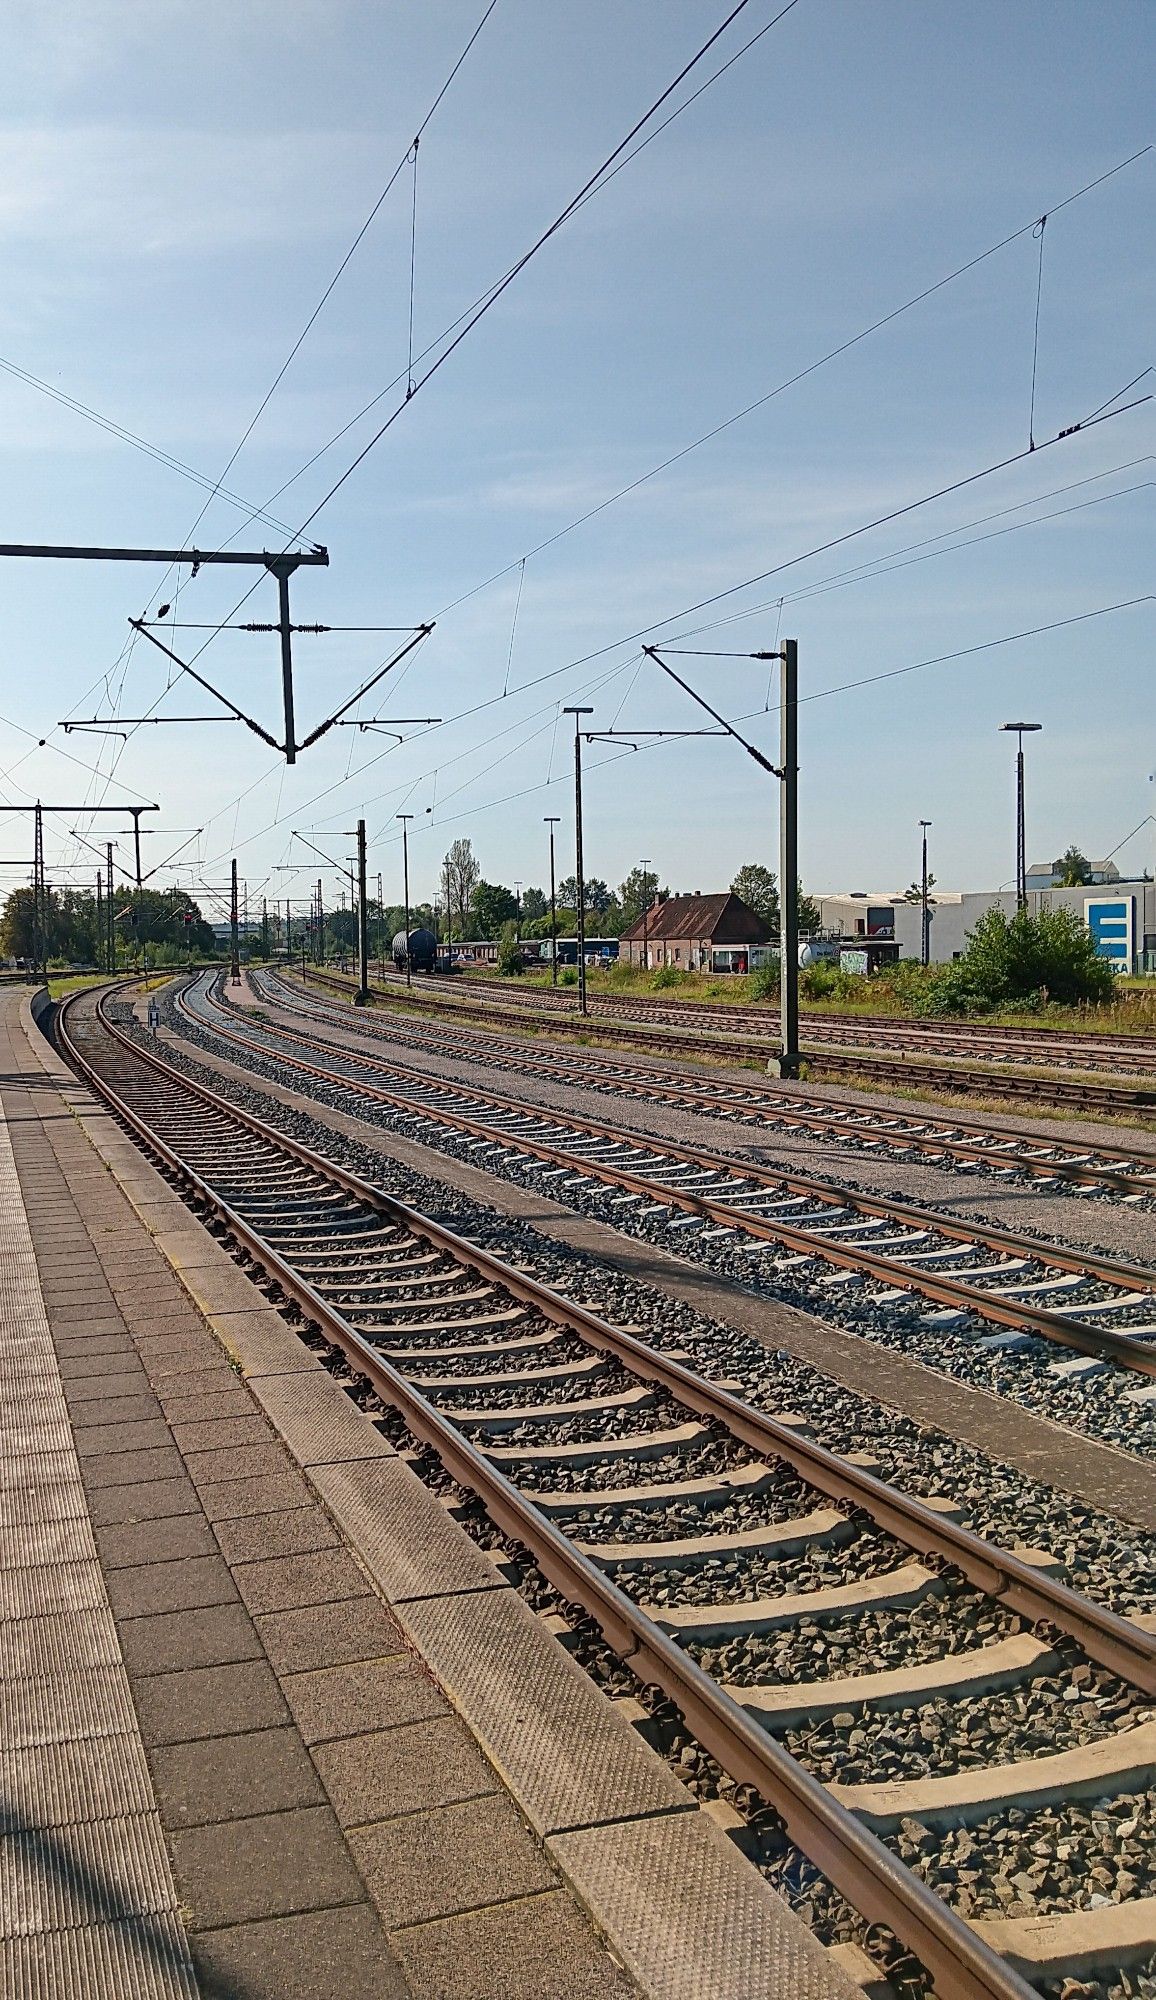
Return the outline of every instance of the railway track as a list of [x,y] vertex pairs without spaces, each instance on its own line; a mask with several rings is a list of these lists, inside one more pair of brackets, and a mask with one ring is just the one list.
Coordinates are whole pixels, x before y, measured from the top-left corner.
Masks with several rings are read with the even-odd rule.
[[[904,1047],[924,1047],[939,1054],[961,1051],[992,1061],[1048,1062],[1060,1065],[1123,1068],[1130,1063],[1140,1072],[1156,1070],[1156,1033],[1100,1034],[1042,1026],[1018,1026],[945,1020],[930,1022],[877,1015],[803,1012],[801,1030],[812,1039],[883,1046],[898,1039]],[[684,1025],[705,1024],[724,1011],[703,1001],[658,999],[647,995],[596,993],[588,999],[592,1009],[625,1013]],[[726,1004],[725,1017],[753,1033],[767,1034],[769,1025],[767,1008]],[[525,1002],[546,999],[552,1005],[572,1009],[574,1003],[556,989],[526,989]],[[505,998],[509,982],[472,974],[469,982]]]
[[600,1121],[539,1109],[479,1087],[441,1080],[396,1060],[333,1047],[299,1031],[241,1022],[202,989],[178,996],[178,1010],[232,1045],[273,1054],[291,1072],[410,1116],[420,1128],[435,1124],[464,1136],[478,1161],[503,1151],[536,1163],[546,1185],[612,1187],[618,1199],[666,1216],[672,1227],[697,1227],[778,1250],[791,1266],[820,1261],[872,1285],[879,1303],[907,1292],[997,1328],[996,1341],[1039,1339],[1156,1379],[1156,1273],[1144,1267],[1049,1243],[999,1227],[951,1218],[918,1205],[848,1190],[803,1173],[736,1159],[701,1148],[627,1136]]
[[[952,1164],[1078,1186],[1113,1195],[1142,1199],[1156,1197],[1156,1156],[1134,1148],[1097,1143],[1079,1150],[987,1120],[977,1124],[954,1118],[926,1118],[860,1105],[840,1106],[800,1091],[735,1078],[722,1081],[635,1060],[613,1059],[588,1049],[572,1053],[552,1048],[545,1054],[530,1038],[503,1039],[491,1030],[483,1034],[441,1025],[428,1032],[415,1021],[405,1021],[403,1031],[407,1044],[499,1069],[695,1111],[760,1128],[804,1131],[863,1149],[909,1157],[916,1152]],[[267,973],[249,973],[253,990],[283,1011],[353,1031],[350,1016]],[[358,1036],[397,1043],[393,1016],[388,1031],[363,1012],[355,1021]]]
[[[662,1689],[721,1767],[774,1805],[793,1840],[870,1925],[885,1924],[921,1961],[941,2000],[1029,2000],[1022,1964],[1043,1978],[1072,1951],[1110,1966],[1156,1952],[1156,1904],[1142,1894],[1114,1901],[1105,1922],[1080,1899],[1051,1913],[1047,1940],[1031,1917],[967,1923],[956,1908],[965,1891],[943,1878],[934,1891],[900,1860],[900,1828],[921,1817],[932,1825],[1064,1808],[1069,1792],[1146,1808],[1156,1733],[1144,1701],[1156,1691],[1156,1644],[1146,1630],[1079,1595],[1034,1561],[985,1541],[945,1513],[874,1476],[375,1188],[182,1074],[115,1025],[104,1001],[77,994],[62,1008],[57,1027],[63,1051],[184,1191],[287,1296],[336,1375],[368,1408],[389,1407],[565,1598],[586,1611],[640,1682]],[[1020,1758],[1005,1732],[991,1756],[903,1757],[896,1776],[891,1711],[933,1716],[959,1702],[989,1704],[997,1719],[1009,1699],[1020,1716],[1042,1702],[1054,1731],[1048,1755]],[[852,1783],[813,1746],[815,1723],[851,1706],[860,1720]],[[787,1628],[802,1634],[802,1665],[787,1685],[767,1667],[767,1646]],[[900,1661],[879,1672],[874,1650],[884,1626]],[[1104,1707],[1102,1727],[1087,1714],[1089,1684]]]
[[[500,1020],[506,1027],[607,1041],[697,1060],[756,1064],[763,1069],[780,1044],[761,1019],[758,1032],[733,1032],[730,1010],[701,1008],[707,1021],[690,1024],[638,1018],[627,1011],[634,1002],[622,1002],[622,1011],[600,999],[591,1002],[591,1014],[580,1018],[569,1003],[551,1004],[538,989],[531,995],[504,988],[500,1000],[483,997],[448,981],[425,979],[412,987],[391,976],[380,990],[388,1002],[413,1011],[454,1012],[483,1021]],[[909,1056],[861,1047],[823,1048],[804,1041],[803,1054],[810,1077],[862,1078],[867,1082],[941,1094],[1024,1099],[1032,1109],[1046,1108],[1107,1117],[1146,1117],[1156,1110],[1156,1082],[1111,1082],[1065,1076],[1050,1068],[978,1067],[975,1051],[964,1051],[955,1062],[936,1061],[921,1053]],[[349,997],[352,982],[310,969],[309,978]]]

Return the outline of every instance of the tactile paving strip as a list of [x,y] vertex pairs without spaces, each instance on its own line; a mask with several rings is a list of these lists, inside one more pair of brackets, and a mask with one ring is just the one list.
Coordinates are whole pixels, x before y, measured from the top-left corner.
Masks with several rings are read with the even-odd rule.
[[688,1811],[691,1799],[664,1764],[618,1716],[577,1665],[553,1643],[533,1613],[512,1590],[490,1590],[402,1604],[395,1612],[510,1788],[531,1825],[541,1835],[646,1814]]
[[6,1121],[0,1119],[0,1845],[0,1989],[7,2000],[98,2000],[195,2000],[196,1983],[115,1628],[93,1539],[63,1388],[49,1331],[29,1224]]
[[660,1992],[665,2000],[752,2000],[861,2000],[861,1991],[844,1976],[793,1912],[751,1869],[737,1871],[721,1836],[699,1812],[644,1820],[563,1835],[546,1843],[599,1923],[612,1934],[629,1970],[647,1992]]
[[352,1465],[336,1465],[314,1470],[313,1480],[331,1512],[347,1532],[391,1603],[464,1591],[488,1590],[500,1586],[500,1576],[484,1552],[452,1521],[438,1500],[397,1457]]

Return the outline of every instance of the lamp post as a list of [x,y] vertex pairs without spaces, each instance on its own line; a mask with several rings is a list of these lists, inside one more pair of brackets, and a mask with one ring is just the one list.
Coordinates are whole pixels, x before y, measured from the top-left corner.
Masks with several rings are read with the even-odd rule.
[[575,790],[576,806],[575,829],[576,855],[576,915],[579,1012],[585,1017],[587,1010],[585,947],[585,901],[584,897],[581,760],[581,718],[594,712],[591,706],[566,707],[563,712],[575,716]]
[[522,918],[521,901],[521,890],[522,884],[520,878],[515,878],[516,914],[515,920],[516,926],[516,939],[520,944],[521,938],[521,922]]
[[378,928],[378,940],[381,982],[384,987],[386,977],[385,958],[385,939],[382,872],[377,873]]
[[415,815],[407,813],[402,813],[395,816],[401,821],[403,829],[403,863],[405,918],[405,967],[407,988],[412,986],[412,973],[410,943],[410,913],[408,859],[408,823]]
[[551,984],[557,986],[557,934],[555,868],[555,843],[554,828],[560,821],[560,816],[544,816],[544,822],[549,829],[550,867],[551,954]]
[[1024,910],[1027,904],[1025,822],[1024,768],[1023,734],[1040,732],[1042,726],[1039,722],[1006,722],[999,727],[1003,733],[1015,733],[1017,737],[1017,790],[1016,881],[1017,907]]
[[929,964],[929,912],[928,889],[928,857],[927,830],[933,822],[923,819],[919,823],[922,829],[921,930],[921,964],[925,969]]
[[648,872],[650,865],[650,858],[644,858],[641,863],[643,874],[642,890],[644,899],[643,908],[642,967],[644,973],[648,968],[648,924],[649,902],[649,876]]

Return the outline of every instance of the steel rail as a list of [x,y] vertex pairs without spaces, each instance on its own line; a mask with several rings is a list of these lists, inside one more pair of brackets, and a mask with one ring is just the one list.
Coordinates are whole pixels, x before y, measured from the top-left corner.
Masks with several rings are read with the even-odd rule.
[[[1076,1080],[1052,1070],[983,1069],[964,1064],[954,1065],[917,1056],[909,1059],[850,1048],[828,1050],[805,1044],[802,1052],[810,1074],[841,1076],[856,1070],[876,1080],[943,1091],[1025,1097],[1054,1108],[1119,1115],[1156,1108],[1156,1088]],[[529,999],[504,1008],[491,1000],[397,992],[391,986],[381,989],[390,1005],[436,1013],[447,1008],[465,1018],[516,1021],[520,1012],[538,1032],[635,1046],[668,1052],[673,1048],[698,1059],[764,1064],[773,1042],[766,1037],[743,1036],[673,1025],[663,1028],[607,1012],[582,1018],[550,1008],[533,1015]],[[351,989],[339,980],[312,967],[309,977],[344,994]]]
[[[814,1033],[861,1038],[874,1029],[889,1037],[910,1036],[916,1041],[946,1049],[966,1046],[1049,1048],[1062,1055],[1095,1054],[1129,1054],[1156,1065],[1156,1031],[1100,1034],[1043,1025],[1032,1028],[970,1021],[911,1019],[896,1016],[845,1014],[810,1011],[800,1017]],[[640,1017],[650,1014],[659,1019],[689,1021],[706,1020],[719,1011],[703,1001],[654,998],[650,995],[602,993],[595,996],[592,1004],[609,1013],[634,1009]],[[729,1003],[725,1011],[732,1019],[757,1031],[767,1025],[767,1016],[755,1006]],[[565,997],[538,989],[524,993],[524,1005],[544,1000],[550,1008],[567,1009]],[[504,998],[509,994],[503,982],[484,974],[472,982]]]
[[[922,1294],[938,1302],[1116,1364],[1148,1377],[1156,1377],[1156,1350],[1122,1334],[1069,1319],[1042,1306],[1021,1305],[957,1278],[919,1270],[914,1266],[734,1207],[708,1194],[695,1194],[621,1166],[611,1165],[426,1103],[422,1105],[378,1085],[319,1068],[287,1053],[268,1051],[232,1030],[214,1027],[212,1032],[255,1054],[264,1053],[319,1081],[355,1090],[412,1116],[416,1112],[449,1127],[499,1143],[662,1204],[871,1277],[887,1285]],[[1152,1291],[1156,1306],[1156,1275],[1148,1268],[1069,1249],[985,1224],[966,1224],[917,1205],[849,1191],[790,1170],[770,1169],[694,1146],[679,1147],[641,1135],[627,1134],[575,1114],[546,1110],[478,1088],[437,1079],[393,1061],[393,1071],[424,1087],[474,1098],[520,1117],[538,1117],[588,1136],[666,1154],[680,1165],[706,1167],[881,1219],[930,1230],[963,1244],[1031,1258],[1103,1282]],[[306,1040],[291,1030],[276,1031],[289,1039]],[[374,1061],[348,1052],[352,1061]]]
[[[739,1435],[756,1449],[770,1449],[823,1491],[862,1507],[914,1548],[955,1563],[985,1593],[1005,1597],[1005,1588],[1017,1592],[1005,1601],[1023,1615],[1056,1623],[1115,1672],[1156,1694],[1156,1636],[1084,1598],[1063,1584],[887,1484],[716,1385],[495,1256],[240,1107],[207,1086],[178,1072],[153,1051],[142,1049],[106,1017],[103,998],[97,1004],[102,1028],[136,1060],[152,1068],[166,1081],[319,1176],[410,1229],[560,1325],[573,1329],[614,1353],[633,1372],[661,1384],[680,1399],[704,1398],[691,1406],[729,1426],[734,1418],[753,1428]],[[1113,1648],[1110,1660],[1094,1650],[1093,1643]],[[88,1070],[84,1056],[70,1042],[70,1053]],[[71,995],[65,1009],[86,996]]]
[[[912,1115],[909,1129],[855,1122],[869,1118],[871,1107],[857,1104],[825,1106],[820,1099],[800,1104],[797,1093],[697,1077],[672,1069],[625,1068],[628,1057],[593,1074],[609,1091],[651,1099],[664,1096],[681,1107],[747,1115],[841,1139],[849,1137],[900,1152],[915,1151],[992,1166],[1008,1165],[1044,1179],[1060,1179],[1117,1193],[1156,1197],[1156,1155],[1095,1141],[1089,1148],[1103,1164],[1048,1159],[1041,1153],[1001,1154],[991,1142],[1008,1141],[1030,1149],[1067,1144],[992,1121],[972,1125],[959,1118]],[[540,1053],[526,1036],[504,1040],[490,1030],[490,1048],[525,1068],[551,1079],[568,1082],[587,1054]],[[274,995],[253,983],[260,1000],[311,1021],[318,1016],[294,1003],[301,997],[290,989]],[[480,1048],[484,1057],[487,1035],[456,1024],[448,1031],[461,1036],[467,1059]],[[386,1038],[362,1015],[356,1023],[356,1033],[370,1040]],[[326,1024],[349,1028],[332,1013],[321,1016]],[[1148,1158],[1150,1178],[1140,1172]],[[888,1113],[894,1121],[910,1115]]]
[[[68,1031],[69,1001],[58,1016],[62,1040],[75,1066],[153,1153],[215,1214],[234,1237],[436,1452],[451,1477],[477,1494],[500,1529],[526,1546],[551,1583],[595,1618],[609,1643],[643,1681],[655,1682],[674,1701],[694,1734],[736,1780],[753,1786],[779,1810],[790,1836],[862,1915],[893,1928],[932,1974],[943,2000],[1033,2000],[1034,1990],[736,1703],[548,1520],[497,1468],[166,1143],[80,1052]],[[912,1545],[961,1556],[1000,1587],[999,1594],[1037,1619],[1067,1614],[1075,1634],[1085,1628],[1117,1661],[1127,1655],[1156,1686],[1156,1644],[1129,1624],[970,1534],[734,1398],[468,1242],[174,1071],[151,1052],[142,1051],[107,1019],[100,1000],[97,1014],[106,1032],[180,1091],[193,1096],[387,1216],[602,1348],[617,1353],[632,1372],[669,1383],[684,1401],[734,1428],[746,1441],[782,1457],[825,1491],[876,1509],[882,1524],[901,1519],[920,1536]]]

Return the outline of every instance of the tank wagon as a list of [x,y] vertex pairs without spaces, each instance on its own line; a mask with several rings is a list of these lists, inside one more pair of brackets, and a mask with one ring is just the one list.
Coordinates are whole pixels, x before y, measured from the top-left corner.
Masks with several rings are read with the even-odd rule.
[[407,933],[401,929],[392,940],[392,955],[397,970],[405,970],[408,961],[411,970],[416,972],[431,973],[435,972],[438,948],[434,935],[428,929],[416,928]]

